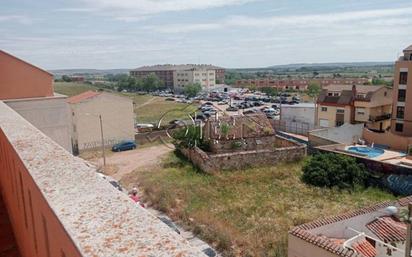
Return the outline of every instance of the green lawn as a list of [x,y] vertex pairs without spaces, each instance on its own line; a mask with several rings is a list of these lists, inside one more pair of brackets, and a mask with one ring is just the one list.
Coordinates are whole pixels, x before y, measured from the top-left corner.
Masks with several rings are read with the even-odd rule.
[[188,162],[179,160],[174,153],[163,163],[163,168],[147,171],[136,171],[122,180],[123,185],[130,186],[138,184],[143,188],[145,193],[144,198],[156,208],[166,212],[173,218],[190,228],[202,238],[212,244],[226,256],[268,256],[287,257],[287,232],[294,226],[311,221],[317,218],[334,215],[359,208],[390,199],[395,199],[392,195],[375,188],[361,189],[351,192],[317,188],[305,185],[300,180],[302,163],[281,164],[274,167],[254,168],[241,171],[224,172],[214,176],[204,174],[195,170]]
[[92,85],[83,83],[65,82],[54,82],[54,91],[60,94],[66,95],[70,97],[71,96],[77,95],[84,92],[90,90],[96,91],[98,88]]

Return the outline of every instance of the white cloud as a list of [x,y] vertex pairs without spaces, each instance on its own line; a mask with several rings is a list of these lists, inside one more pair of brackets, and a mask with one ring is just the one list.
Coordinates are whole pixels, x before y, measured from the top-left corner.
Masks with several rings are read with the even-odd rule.
[[194,10],[200,10],[212,8],[246,4],[247,3],[259,1],[260,0],[81,0],[86,3],[93,8],[98,8],[104,10],[123,10],[131,13],[148,14],[155,14],[165,12],[181,11]]
[[20,15],[0,15],[0,22],[7,22],[12,21],[10,22],[15,22],[26,25],[30,24],[34,21],[32,19],[26,16]]
[[[349,24],[355,27],[357,22],[369,23],[369,25],[381,25],[385,26],[392,25],[404,25],[412,23],[412,18],[409,16],[412,11],[412,7],[404,7],[406,8],[382,9],[363,11],[357,11],[321,14],[311,15],[313,14],[305,15],[272,16],[266,17],[236,16],[232,16],[213,23],[183,24],[168,24],[168,27],[162,26],[151,27],[156,31],[162,33],[173,33],[192,32],[202,30],[213,30],[221,28],[252,27],[250,28],[262,28],[266,29],[271,28],[287,28],[318,27],[329,27],[333,24]],[[399,16],[404,16],[408,18],[399,18]]]

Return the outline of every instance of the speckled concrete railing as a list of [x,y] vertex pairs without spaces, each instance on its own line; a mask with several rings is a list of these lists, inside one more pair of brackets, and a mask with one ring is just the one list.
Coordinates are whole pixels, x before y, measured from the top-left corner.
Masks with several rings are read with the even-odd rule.
[[125,195],[97,176],[95,170],[80,159],[72,156],[57,144],[39,131],[6,105],[0,101],[0,189],[9,214],[21,254],[25,257],[59,257],[90,256],[97,257],[180,256],[206,256],[201,253],[194,251],[186,241],[155,217],[142,208],[136,205]]

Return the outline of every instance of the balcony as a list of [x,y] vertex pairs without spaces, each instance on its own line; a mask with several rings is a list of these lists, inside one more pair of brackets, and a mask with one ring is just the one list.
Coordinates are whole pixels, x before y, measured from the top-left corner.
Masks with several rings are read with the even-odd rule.
[[7,215],[0,216],[0,224],[6,224],[8,215],[12,230],[7,233],[10,239],[14,237],[21,257],[72,257],[89,256],[100,257],[169,256],[206,256],[192,248],[184,239],[143,208],[135,204],[124,194],[117,190],[97,175],[95,169],[82,160],[73,156],[29,123],[6,105],[0,100],[0,190]]
[[385,113],[387,114],[377,115],[370,115],[369,117],[369,121],[372,122],[377,122],[385,120],[391,119],[391,114],[389,113]]

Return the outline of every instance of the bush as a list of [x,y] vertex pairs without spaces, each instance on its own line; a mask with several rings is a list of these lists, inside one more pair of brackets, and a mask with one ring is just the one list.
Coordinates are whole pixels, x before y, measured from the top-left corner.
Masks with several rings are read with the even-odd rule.
[[363,164],[358,164],[355,158],[339,154],[327,153],[329,154],[319,154],[314,156],[307,161],[304,166],[303,169],[302,181],[308,184],[320,187],[329,187],[327,188],[337,187],[341,189],[353,189],[355,185],[359,185],[364,186],[367,178],[367,172]]

